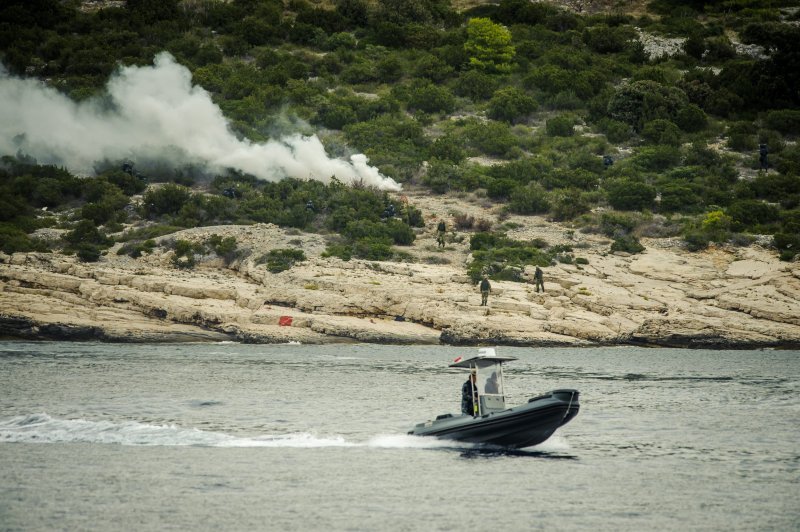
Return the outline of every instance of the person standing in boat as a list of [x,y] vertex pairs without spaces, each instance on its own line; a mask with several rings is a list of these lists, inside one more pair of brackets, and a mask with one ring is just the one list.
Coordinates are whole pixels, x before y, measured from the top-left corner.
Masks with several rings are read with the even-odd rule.
[[477,414],[476,407],[478,396],[478,392],[476,380],[477,376],[474,369],[470,372],[470,376],[466,382],[462,386],[462,396],[461,409],[463,414],[471,415],[473,416]]

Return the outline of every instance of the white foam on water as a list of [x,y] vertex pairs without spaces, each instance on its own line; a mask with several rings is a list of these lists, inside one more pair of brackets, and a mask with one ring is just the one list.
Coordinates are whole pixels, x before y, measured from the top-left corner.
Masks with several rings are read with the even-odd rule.
[[[0,420],[0,443],[87,443],[141,446],[193,446],[235,448],[258,447],[289,448],[354,447],[396,449],[446,449],[450,448],[467,449],[480,449],[481,445],[403,434],[385,434],[374,436],[364,442],[354,442],[337,435],[321,436],[308,433],[302,433],[241,437],[223,433],[180,427],[170,423],[165,425],[128,421],[119,422],[103,420],[97,421],[82,419],[60,419],[52,417],[45,413],[37,413]],[[545,452],[562,452],[571,448],[563,436],[554,436],[541,444],[527,449]]]
[[552,436],[546,441],[534,446],[526,448],[527,449],[543,452],[551,452],[553,453],[566,451],[570,449],[570,446],[567,440],[561,435],[556,434]]
[[476,447],[468,443],[449,440],[436,439],[436,438],[411,435],[389,435],[377,435],[366,442],[367,447],[384,448],[416,448],[425,449],[448,448],[458,448],[460,449]]
[[285,435],[265,435],[249,438],[238,437],[222,433],[183,428],[173,425],[162,425],[134,422],[93,421],[82,419],[57,419],[43,413],[13,417],[11,419],[0,421],[0,442],[13,443],[90,443],[153,446],[255,447],[289,447],[302,448],[325,447],[344,447],[356,445],[336,436],[322,437],[304,433]]

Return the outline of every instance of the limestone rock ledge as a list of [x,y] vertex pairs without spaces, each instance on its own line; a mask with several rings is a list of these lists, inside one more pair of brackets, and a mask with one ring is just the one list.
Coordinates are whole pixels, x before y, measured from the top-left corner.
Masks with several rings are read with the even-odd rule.
[[[98,263],[84,264],[64,255],[31,253],[0,257],[0,338],[96,340],[138,342],[217,341],[228,340],[258,343],[310,343],[357,342],[361,343],[546,346],[637,345],[730,348],[800,348],[800,265],[781,263],[771,251],[759,248],[713,249],[703,253],[690,253],[671,247],[648,245],[645,253],[627,257],[608,254],[606,248],[584,246],[589,265],[558,264],[545,269],[545,293],[538,293],[528,283],[494,282],[488,306],[480,306],[480,293],[464,274],[463,262],[470,254],[466,245],[452,244],[447,251],[451,260],[442,264],[347,261],[321,257],[322,246],[317,235],[287,234],[276,226],[205,228],[207,232],[235,234],[251,254],[228,269],[210,261],[189,271],[172,268],[168,251],[136,260],[110,253]],[[304,247],[309,260],[274,275],[253,259],[266,249],[288,246],[289,239]],[[432,253],[433,230],[419,236],[417,252]]]

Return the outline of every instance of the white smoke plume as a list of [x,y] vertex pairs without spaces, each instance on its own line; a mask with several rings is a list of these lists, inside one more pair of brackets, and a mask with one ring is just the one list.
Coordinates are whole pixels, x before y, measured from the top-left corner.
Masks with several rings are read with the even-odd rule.
[[348,160],[329,158],[318,136],[293,135],[263,143],[240,140],[231,132],[228,122],[207,91],[191,83],[191,73],[168,53],[162,52],[155,57],[153,66],[121,68],[108,82],[106,99],[75,102],[37,80],[12,77],[0,66],[0,154],[13,154],[19,151],[44,163],[61,165],[76,173],[91,174],[96,162],[107,160],[160,160],[174,167],[198,165],[214,172],[233,168],[269,181],[290,177],[328,182],[332,176],[345,183],[360,183],[386,190],[400,190],[400,185],[369,165],[365,154],[355,154]]

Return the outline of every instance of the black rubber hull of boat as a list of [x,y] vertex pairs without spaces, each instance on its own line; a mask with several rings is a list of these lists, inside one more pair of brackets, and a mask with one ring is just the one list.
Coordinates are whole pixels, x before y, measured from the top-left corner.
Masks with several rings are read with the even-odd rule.
[[409,434],[435,437],[473,443],[494,445],[515,448],[529,447],[544,442],[561,426],[570,421],[579,411],[579,391],[569,389],[562,389],[531,399],[525,404],[499,412],[487,414],[480,417],[474,417],[466,415],[452,416],[446,415],[429,422],[418,424]]

